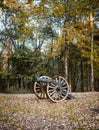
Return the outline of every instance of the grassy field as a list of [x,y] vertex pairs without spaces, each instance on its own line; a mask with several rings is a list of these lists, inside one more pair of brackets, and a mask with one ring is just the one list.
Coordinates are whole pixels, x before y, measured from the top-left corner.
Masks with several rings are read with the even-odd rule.
[[84,93],[73,93],[71,94],[75,96],[75,99],[67,100],[63,101],[65,102],[57,103],[53,103],[48,100],[49,99],[40,100],[37,98],[36,98],[34,94],[0,94],[0,130],[99,130],[99,92],[86,92]]

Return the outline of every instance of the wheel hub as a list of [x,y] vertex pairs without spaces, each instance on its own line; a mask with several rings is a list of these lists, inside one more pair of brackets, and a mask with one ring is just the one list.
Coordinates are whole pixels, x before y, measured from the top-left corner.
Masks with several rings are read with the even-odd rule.
[[57,93],[58,92],[61,90],[59,86],[56,88]]

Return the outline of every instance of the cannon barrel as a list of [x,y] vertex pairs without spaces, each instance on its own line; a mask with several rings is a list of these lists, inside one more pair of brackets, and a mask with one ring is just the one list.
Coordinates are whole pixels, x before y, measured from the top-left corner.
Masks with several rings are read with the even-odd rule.
[[67,83],[63,81],[57,80],[58,81],[51,79],[46,79],[38,77],[36,78],[36,82],[51,83],[55,83],[56,85],[57,81],[60,85],[62,87],[67,85]]

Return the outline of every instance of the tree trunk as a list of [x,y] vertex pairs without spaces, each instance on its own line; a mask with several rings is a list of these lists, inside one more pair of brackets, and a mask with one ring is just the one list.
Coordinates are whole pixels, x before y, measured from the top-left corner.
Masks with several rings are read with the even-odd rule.
[[84,90],[83,79],[83,62],[81,60],[80,66],[81,70],[80,68],[81,74],[81,92],[85,91]]
[[91,91],[94,91],[94,72],[93,59],[93,50],[94,44],[93,40],[94,36],[93,31],[93,16],[91,11],[90,16],[90,25],[92,30],[91,35]]
[[67,52],[66,52],[64,60],[65,73],[65,77],[68,82],[68,63]]
[[69,41],[68,43],[69,30],[67,30],[67,32],[65,34],[65,48],[64,59],[64,63],[65,73],[65,77],[68,82],[68,50],[69,52],[68,47]]
[[93,34],[92,32],[91,39],[91,90],[94,91],[94,72],[93,59]]

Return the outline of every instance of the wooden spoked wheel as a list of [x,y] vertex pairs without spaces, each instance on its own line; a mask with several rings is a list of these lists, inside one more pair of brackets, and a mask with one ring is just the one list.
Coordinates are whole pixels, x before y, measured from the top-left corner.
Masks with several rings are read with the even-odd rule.
[[57,103],[57,102],[61,102],[61,101],[65,100],[68,94],[68,84],[66,80],[64,79],[66,78],[64,78],[60,76],[59,75],[59,79],[56,79],[55,82],[49,82],[47,86],[47,95],[50,100]]
[[42,82],[42,80],[43,79],[48,81],[52,79],[51,78],[47,76],[42,76],[38,78],[42,79],[41,80],[41,81],[36,81],[34,84],[34,92],[37,97],[41,99],[43,99],[47,98],[46,92],[47,86],[47,82]]

